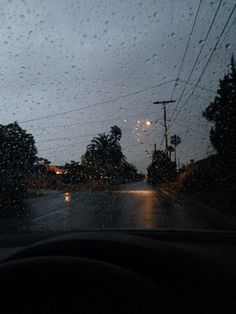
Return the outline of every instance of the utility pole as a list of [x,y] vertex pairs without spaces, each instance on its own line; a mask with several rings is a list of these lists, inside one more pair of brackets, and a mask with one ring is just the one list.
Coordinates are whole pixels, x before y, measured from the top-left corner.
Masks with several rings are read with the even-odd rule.
[[164,113],[164,131],[165,143],[165,147],[167,155],[168,157],[168,136],[167,121],[166,108],[166,104],[173,103],[175,102],[175,100],[171,100],[165,101],[165,100],[163,101],[157,101],[152,103],[155,104],[161,104],[163,105]]

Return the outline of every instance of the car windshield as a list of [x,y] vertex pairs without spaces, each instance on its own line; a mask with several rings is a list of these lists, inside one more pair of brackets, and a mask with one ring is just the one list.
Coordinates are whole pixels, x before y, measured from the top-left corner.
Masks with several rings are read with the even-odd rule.
[[236,49],[235,31],[236,0],[160,0],[130,1],[24,0],[20,1],[2,0],[0,8],[1,69],[0,74],[0,233],[10,233],[52,231],[72,231],[98,229],[236,230],[235,198],[236,158]]

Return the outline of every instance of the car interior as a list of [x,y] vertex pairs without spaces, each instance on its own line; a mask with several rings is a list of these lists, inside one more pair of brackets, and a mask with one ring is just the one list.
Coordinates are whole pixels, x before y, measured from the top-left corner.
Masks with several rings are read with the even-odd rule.
[[235,285],[236,275],[235,267],[236,259],[236,251],[235,247],[236,235],[230,232],[165,231],[150,231],[130,230],[124,231],[110,230],[102,231],[94,230],[63,234],[24,234],[1,237],[1,263],[0,267],[1,289],[1,313],[8,313],[235,313],[236,291]]
[[1,0],[0,5],[0,314],[220,314],[236,314],[236,60],[236,0]]

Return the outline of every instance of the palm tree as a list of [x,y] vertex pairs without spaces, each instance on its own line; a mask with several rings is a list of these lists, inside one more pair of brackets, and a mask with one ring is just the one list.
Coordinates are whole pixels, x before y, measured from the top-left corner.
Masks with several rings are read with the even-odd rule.
[[97,158],[99,154],[103,155],[109,146],[109,135],[104,133],[100,134],[98,134],[98,136],[93,138],[91,141],[91,145],[90,143],[87,147],[87,151],[91,153],[94,152],[92,153],[96,152]]
[[106,177],[108,172],[109,164],[109,149],[110,145],[109,134],[102,133],[95,137],[91,140],[91,144],[88,145],[87,148],[84,158],[88,168],[89,174],[97,179]]
[[100,134],[92,139],[91,144],[87,146],[87,149],[83,159],[86,164],[90,174],[97,179],[100,178],[104,178],[109,181],[116,177],[119,177],[119,170],[121,166],[126,160],[126,159],[122,152],[120,144],[121,135],[121,131],[119,127],[115,126],[111,128],[111,130],[109,134],[104,133]]
[[179,135],[175,135],[171,136],[171,141],[170,141],[173,146],[174,144],[175,150],[175,167],[177,167],[177,162],[176,164],[177,158],[176,147],[181,143],[181,139]]
[[122,134],[121,130],[118,126],[115,126],[111,127],[110,136],[110,138],[116,141],[117,142],[121,140]]
[[87,147],[85,154],[82,156],[81,163],[88,179],[97,180],[103,179],[102,180],[110,183],[119,182],[126,178],[134,178],[137,171],[132,165],[127,162],[121,148],[120,142],[122,135],[121,129],[117,126],[113,126],[108,134],[104,133],[99,134],[91,140],[91,143]]

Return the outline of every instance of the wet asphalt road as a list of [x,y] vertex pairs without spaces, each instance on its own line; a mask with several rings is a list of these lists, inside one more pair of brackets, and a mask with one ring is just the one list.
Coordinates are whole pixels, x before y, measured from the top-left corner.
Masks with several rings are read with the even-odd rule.
[[24,216],[4,218],[0,220],[0,233],[8,233],[40,231],[71,231],[91,229],[151,229],[236,229],[236,223],[227,218],[216,211],[197,204],[190,201],[179,200],[168,193],[168,192],[157,187],[152,187],[143,182],[139,182],[119,186],[119,187],[109,191],[93,191],[65,192],[47,191],[46,195],[34,198],[27,201],[27,206],[28,214]]

